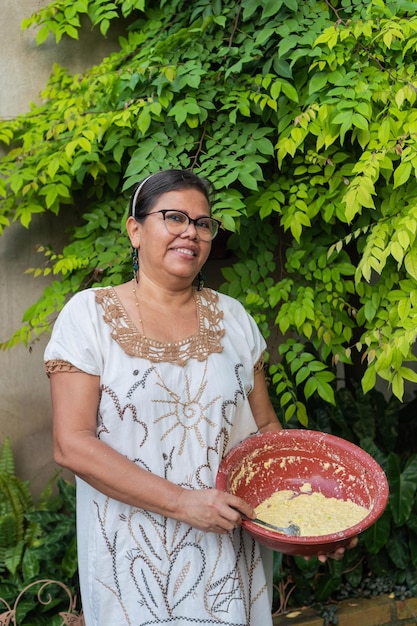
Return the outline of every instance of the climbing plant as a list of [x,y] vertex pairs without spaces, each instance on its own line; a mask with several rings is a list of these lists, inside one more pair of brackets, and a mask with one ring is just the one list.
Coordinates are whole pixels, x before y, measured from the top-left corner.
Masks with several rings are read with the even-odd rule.
[[5,229],[16,219],[29,229],[34,213],[74,213],[74,227],[64,250],[52,250],[47,241],[39,242],[40,265],[27,271],[51,276],[51,282],[39,300],[26,311],[21,327],[1,344],[3,348],[30,342],[47,330],[68,295],[88,285],[116,283],[129,275],[129,252],[122,224],[131,187],[148,174],[167,167],[190,168],[211,180],[217,193],[212,210],[223,221],[236,262],[224,270],[225,284],[220,288],[243,301],[270,340],[270,372],[285,420],[295,415],[306,424],[306,402],[316,394],[333,404],[336,375],[342,370],[360,380],[365,393],[381,380],[402,400],[406,381],[416,382],[413,348],[417,326],[417,137],[416,78],[417,19],[414,2],[373,0],[203,0],[55,0],[26,19],[22,27],[36,26],[39,46],[49,37],[77,39],[81,28],[91,27],[104,37],[115,24],[123,31],[118,50],[81,74],[74,75],[56,65],[42,95],[42,103],[24,114],[0,124],[0,141],[6,151],[0,163],[0,228]]

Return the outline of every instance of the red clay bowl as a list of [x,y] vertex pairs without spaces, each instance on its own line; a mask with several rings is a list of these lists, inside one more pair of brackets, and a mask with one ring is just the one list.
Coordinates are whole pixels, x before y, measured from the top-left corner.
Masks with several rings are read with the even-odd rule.
[[216,482],[217,488],[234,494],[242,498],[254,508],[277,490],[290,489],[296,492],[307,482],[311,484],[312,490],[320,492],[325,496],[350,500],[369,509],[369,514],[359,523],[340,532],[321,536],[289,537],[260,526],[247,519],[242,522],[245,529],[260,543],[274,550],[293,555],[309,556],[333,552],[337,548],[348,545],[353,538],[373,524],[382,514],[387,504],[389,491],[387,480],[383,470],[370,455],[357,446],[339,437],[315,431],[299,429],[288,429],[255,435],[243,441],[230,451],[221,462]]

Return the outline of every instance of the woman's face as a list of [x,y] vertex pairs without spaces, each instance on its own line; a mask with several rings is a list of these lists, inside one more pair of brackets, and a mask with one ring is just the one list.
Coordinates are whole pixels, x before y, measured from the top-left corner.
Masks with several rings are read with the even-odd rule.
[[132,246],[139,247],[139,257],[140,271],[152,280],[169,288],[172,283],[172,279],[176,279],[182,285],[190,285],[207,259],[211,248],[211,241],[204,241],[200,239],[194,224],[190,224],[185,232],[180,235],[173,235],[167,229],[164,222],[163,214],[157,212],[163,209],[175,209],[185,212],[189,217],[194,219],[205,216],[210,216],[210,208],[204,195],[198,190],[192,188],[163,193],[144,220],[138,222],[133,218],[129,218],[127,224]]

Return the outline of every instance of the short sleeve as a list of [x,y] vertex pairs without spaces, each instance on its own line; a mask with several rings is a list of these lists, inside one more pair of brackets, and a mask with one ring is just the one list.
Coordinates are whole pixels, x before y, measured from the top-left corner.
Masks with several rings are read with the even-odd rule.
[[240,302],[233,298],[224,294],[219,294],[220,302],[219,300],[220,307],[224,312],[228,330],[233,333],[234,339],[236,341],[242,340],[249,350],[251,355],[252,365],[254,368],[261,362],[266,348],[266,342],[261,333],[258,326],[252,316],[246,310]]
[[264,359],[264,355],[266,348],[266,342],[261,333],[258,326],[253,318],[244,309],[244,313],[247,317],[248,322],[251,330],[250,335],[250,339],[249,348],[250,346],[253,362],[255,372],[263,367]]
[[44,353],[44,361],[65,361],[82,371],[94,375],[101,375],[103,367],[102,343],[99,336],[103,323],[95,299],[94,290],[90,289],[75,294],[64,307],[60,313],[54,325],[53,331]]

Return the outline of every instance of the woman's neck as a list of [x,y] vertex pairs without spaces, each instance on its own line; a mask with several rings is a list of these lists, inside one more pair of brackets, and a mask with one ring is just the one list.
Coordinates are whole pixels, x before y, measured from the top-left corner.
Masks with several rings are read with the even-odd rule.
[[177,289],[172,288],[170,289],[151,280],[145,275],[139,273],[137,281],[134,278],[134,285],[138,298],[147,302],[167,308],[177,309],[187,305],[194,299],[194,290],[192,285],[182,286],[180,282]]

